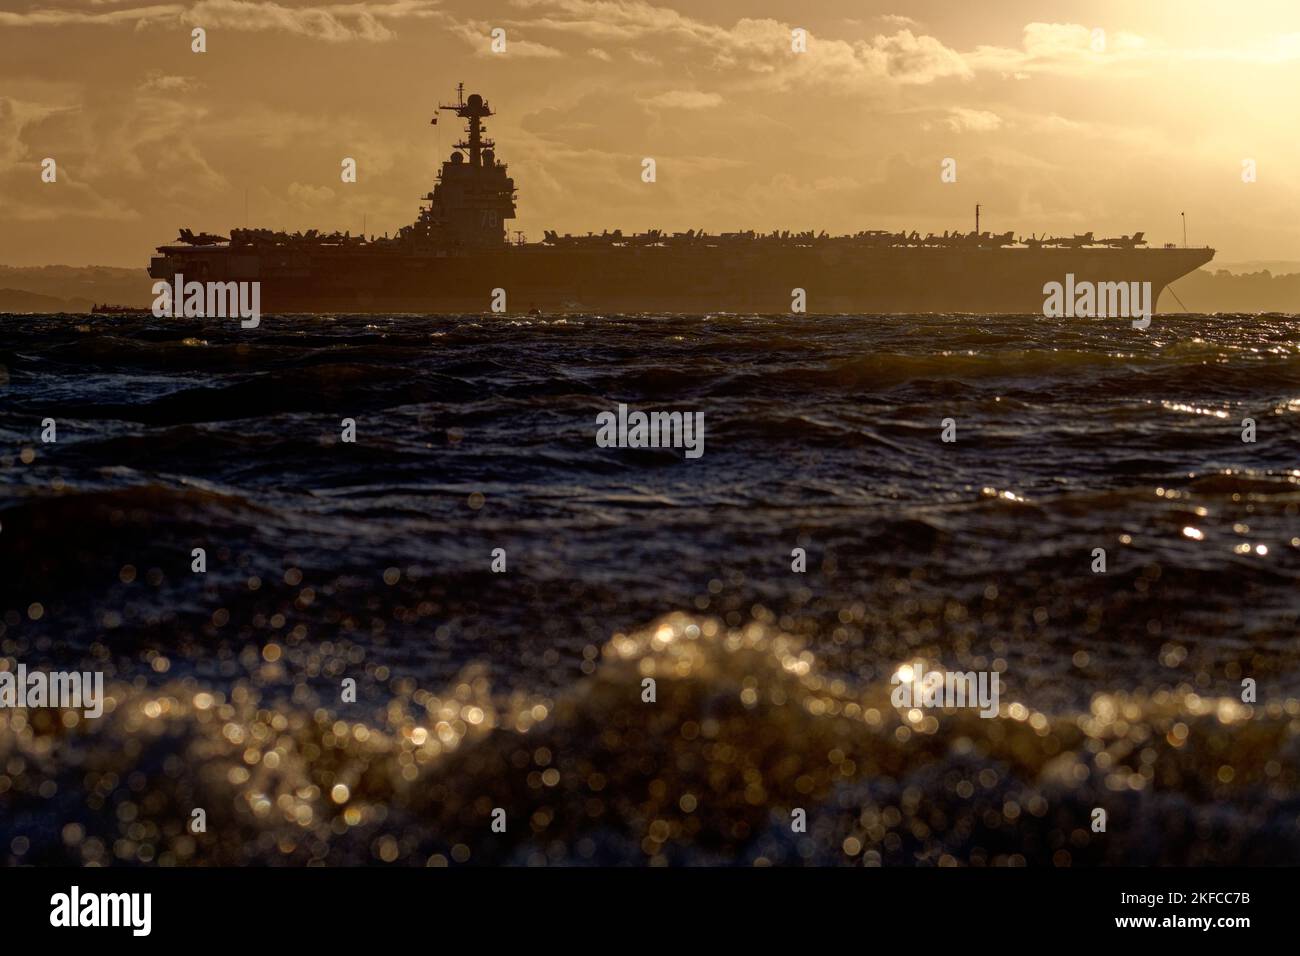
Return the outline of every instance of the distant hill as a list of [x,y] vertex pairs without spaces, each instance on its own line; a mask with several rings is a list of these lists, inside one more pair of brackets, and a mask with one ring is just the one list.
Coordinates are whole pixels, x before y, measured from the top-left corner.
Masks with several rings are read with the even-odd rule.
[[1230,261],[1214,262],[1214,271],[1224,270],[1236,274],[1255,273],[1265,271],[1271,272],[1274,276],[1300,272],[1300,260],[1250,260],[1248,261]]
[[41,313],[88,312],[94,303],[90,300],[76,298],[68,299],[15,289],[0,288],[0,313]]
[[1276,275],[1267,270],[1237,275],[1223,268],[1215,271],[1200,269],[1172,283],[1160,297],[1157,312],[1222,312],[1280,312],[1300,314],[1300,272]]
[[[22,312],[39,311],[88,311],[94,303],[149,308],[154,300],[151,290],[153,282],[143,268],[133,269],[101,266],[79,267],[68,266],[14,267],[0,265],[0,311]],[[37,304],[42,296],[52,301],[45,305]]]

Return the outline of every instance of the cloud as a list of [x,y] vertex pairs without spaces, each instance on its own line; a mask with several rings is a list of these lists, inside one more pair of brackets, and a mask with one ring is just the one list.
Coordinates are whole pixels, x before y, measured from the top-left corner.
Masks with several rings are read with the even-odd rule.
[[876,36],[870,45],[858,44],[855,52],[885,76],[905,84],[925,84],[949,77],[969,77],[972,71],[958,52],[946,46],[936,38],[926,35],[917,36],[909,30],[902,30],[890,36]]
[[1277,64],[1300,61],[1300,33],[1280,34],[1263,43],[1241,48],[1192,47],[1170,47],[1131,32],[1107,32],[1073,23],[1032,22],[1024,26],[1020,48],[982,45],[963,56],[973,70],[1007,75],[1022,79],[1034,74],[1079,75],[1098,73],[1133,75],[1172,63],[1215,62]]
[[[28,130],[46,120],[59,120],[77,112],[77,108],[44,105],[0,97],[0,195],[4,196],[4,218],[13,222],[64,222],[83,219],[126,220],[138,218],[138,214],[123,202],[100,195],[85,179],[85,158],[71,151],[33,149],[23,138]],[[56,162],[57,180],[52,183],[43,183],[41,160],[52,153]]]
[[947,125],[954,131],[959,132],[965,131],[986,132],[996,130],[1002,127],[1004,121],[996,114],[989,111],[957,107],[948,109]]
[[981,45],[972,50],[957,50],[925,31],[913,17],[884,13],[875,20],[887,30],[866,39],[843,39],[830,36],[810,36],[806,53],[791,52],[791,25],[775,19],[740,18],[729,25],[700,20],[678,10],[640,0],[510,0],[518,16],[502,20],[509,28],[596,43],[601,53],[620,53],[644,65],[656,66],[681,60],[723,75],[730,86],[767,91],[813,88],[850,93],[887,87],[924,86],[952,79],[968,80],[982,74],[1026,79],[1039,74],[1084,75],[1107,71],[1132,75],[1171,60],[1277,63],[1300,60],[1300,33],[1284,34],[1249,49],[1169,48],[1130,31],[1104,32],[1076,23],[1031,22],[1023,26],[1020,46]]
[[165,4],[134,7],[127,9],[92,12],[80,10],[58,9],[38,9],[22,12],[0,11],[0,26],[25,27],[38,27],[89,24],[102,25],[136,25],[175,20],[184,13],[185,7],[179,4]]
[[192,78],[176,75],[166,75],[158,71],[152,71],[135,87],[139,93],[180,93],[191,92],[199,86]]
[[698,20],[676,10],[637,0],[513,0],[513,6],[529,15],[510,22],[528,30],[575,36],[608,48],[622,44],[633,58],[651,65],[678,57],[704,63],[712,71],[726,74],[729,82],[772,91],[805,86],[853,91],[887,82],[902,85],[928,84],[948,77],[969,78],[973,73],[960,54],[932,36],[905,29],[859,41],[810,36],[808,50],[798,54],[791,51],[791,25],[772,19],[740,18],[728,27]]
[[1033,22],[1023,28],[1021,48],[981,45],[965,58],[977,70],[1007,74],[1056,73],[1078,73],[1093,69],[1107,62],[1112,66],[1125,54],[1146,48],[1146,41],[1132,34],[1121,33],[1108,37],[1105,32],[1077,24]]
[[396,35],[386,21],[401,19],[447,18],[437,0],[361,0],[354,2],[301,6],[291,6],[269,0],[199,0],[187,5],[175,3],[144,4],[109,10],[40,9],[23,12],[0,12],[0,26],[37,28],[76,25],[116,26],[133,25],[138,28],[159,25],[213,28],[251,32],[276,31],[328,42],[364,41],[379,42],[390,40]]
[[881,21],[891,26],[912,29],[917,29],[921,27],[921,24],[913,18],[903,15],[891,14],[886,14],[879,17]]
[[330,42],[339,42],[356,39],[378,42],[391,39],[394,35],[363,3],[351,8],[340,7],[322,8],[294,8],[252,0],[203,0],[192,8],[188,18],[207,29],[215,28],[254,31],[275,30]]
[[25,127],[39,120],[49,113],[48,108],[28,103],[0,95],[0,171],[7,170],[21,161],[28,152],[22,140],[22,135]]
[[560,50],[537,42],[517,38],[507,29],[504,52],[497,53],[492,48],[492,30],[500,27],[480,21],[468,21],[452,24],[449,29],[474,49],[476,55],[486,56],[556,58],[563,56]]
[[720,94],[689,90],[675,90],[640,99],[642,103],[655,108],[670,109],[698,110],[712,108],[723,104],[723,98]]
[[[22,195],[19,187],[5,186],[11,197],[6,206],[6,217],[17,222],[66,222],[70,220],[104,220],[116,222],[134,221],[141,218],[139,212],[117,199],[102,196],[86,183],[71,180],[65,170],[60,166],[58,183],[44,184],[44,190],[38,194],[31,192],[27,195]],[[1,183],[11,177],[0,177]]]
[[321,205],[334,200],[334,190],[326,186],[316,186],[293,181],[288,187],[287,194],[290,201],[299,205],[308,207]]

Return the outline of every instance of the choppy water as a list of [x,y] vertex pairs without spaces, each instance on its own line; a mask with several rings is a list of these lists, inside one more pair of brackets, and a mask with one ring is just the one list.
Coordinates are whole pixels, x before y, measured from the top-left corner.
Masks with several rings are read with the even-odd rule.
[[[57,712],[0,710],[0,861],[192,864],[196,862],[1089,864],[1300,861],[1300,318],[1279,316],[1158,316],[1145,334],[1119,323],[1025,317],[571,317],[560,319],[264,318],[260,330],[149,318],[0,317],[0,665],[106,671],[113,709],[96,721]],[[918,656],[940,669],[1000,671],[1001,714],[893,708],[889,676]],[[705,454],[596,447],[596,415],[617,405],[705,413]],[[207,811],[207,833],[186,833],[193,807]],[[190,572],[194,547],[208,549],[208,573]],[[356,419],[357,443],[340,442],[340,419]],[[791,833],[791,809],[807,810],[808,833]],[[657,678],[658,701],[641,702],[643,677]],[[358,681],[358,703],[340,702],[345,677]],[[1107,833],[1090,830],[1094,807],[1108,809]],[[45,417],[57,420],[57,444],[39,441]],[[790,571],[794,547],[807,549],[807,573]],[[1242,704],[1242,679],[1257,681],[1258,703]],[[505,548],[508,572],[491,573],[492,549]],[[1108,573],[1090,571],[1096,547],[1107,549]],[[942,419],[956,420],[957,442],[940,442]],[[1257,420],[1258,442],[1242,443],[1244,417]],[[489,830],[496,807],[508,814],[505,834]]]

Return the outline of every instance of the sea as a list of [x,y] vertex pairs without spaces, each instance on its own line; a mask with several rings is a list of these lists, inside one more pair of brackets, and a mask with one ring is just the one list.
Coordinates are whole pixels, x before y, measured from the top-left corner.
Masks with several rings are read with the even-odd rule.
[[[261,324],[138,316],[0,315],[0,670],[101,672],[106,700],[98,718],[73,708],[0,706],[0,863],[95,865],[1090,866],[1295,863],[1300,848],[1300,316],[1158,314],[1144,332],[1121,320],[959,315],[263,316]],[[700,414],[702,450],[599,444],[601,417],[619,409]],[[896,702],[909,674],[996,675],[999,698],[990,714],[949,700]]]

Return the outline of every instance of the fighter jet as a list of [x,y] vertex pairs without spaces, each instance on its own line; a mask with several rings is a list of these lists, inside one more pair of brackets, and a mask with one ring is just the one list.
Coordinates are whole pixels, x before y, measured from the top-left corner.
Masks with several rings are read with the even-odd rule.
[[1112,248],[1133,248],[1140,245],[1145,245],[1144,232],[1138,231],[1131,236],[1123,235],[1119,237],[1103,239],[1099,241],[1105,245]]
[[1091,246],[1097,243],[1092,232],[1081,234],[1074,234],[1072,238],[1060,238],[1052,240],[1052,244],[1063,247],[1070,248],[1077,248],[1085,246]]
[[182,228],[179,234],[178,241],[189,245],[200,246],[212,245],[230,241],[227,237],[204,232],[196,235],[191,230]]

